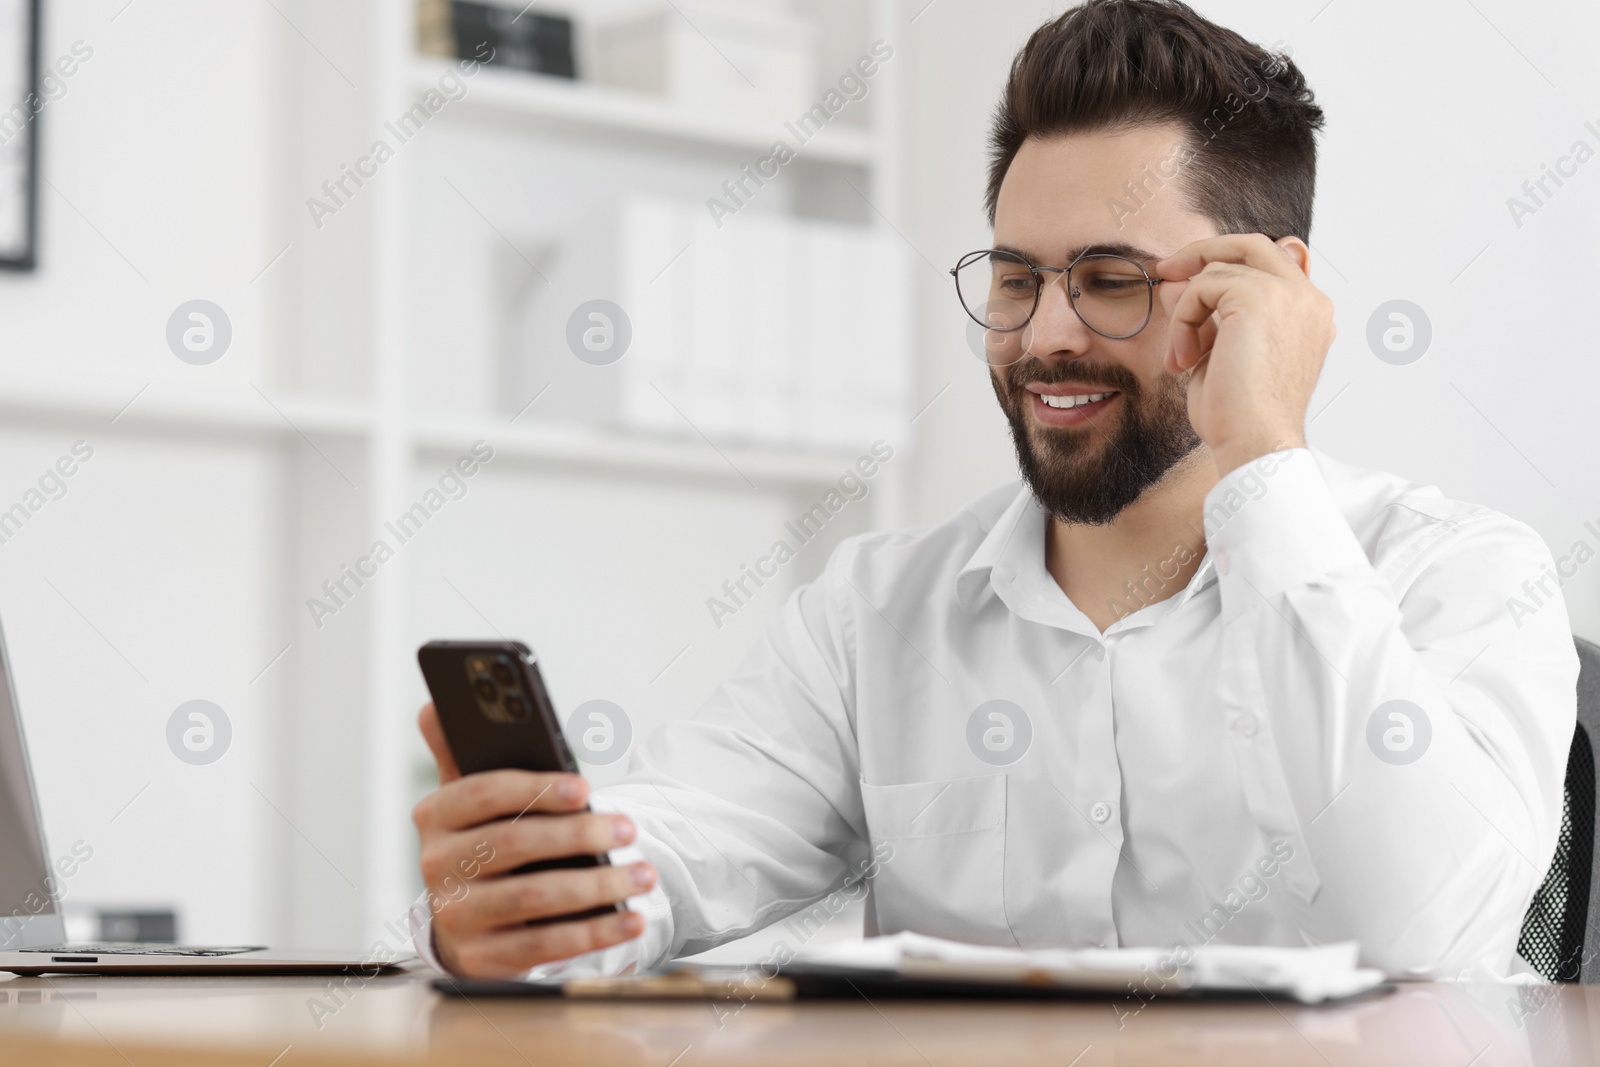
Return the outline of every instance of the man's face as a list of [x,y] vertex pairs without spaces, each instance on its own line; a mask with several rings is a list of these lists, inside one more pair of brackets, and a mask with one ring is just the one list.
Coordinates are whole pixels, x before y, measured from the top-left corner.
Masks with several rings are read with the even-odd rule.
[[[1168,321],[1160,300],[1156,298],[1148,325],[1133,337],[1111,340],[1089,329],[1073,310],[1060,275],[1050,274],[1031,323],[1021,331],[987,334],[992,366],[993,386],[1012,429],[1022,472],[1042,504],[1058,518],[1073,523],[1106,524],[1200,445],[1187,415],[1187,374],[1171,375],[1164,371]],[[1188,209],[1175,179],[1156,185],[1157,162],[1170,174],[1182,131],[1175,125],[1029,139],[1016,154],[1001,187],[996,206],[995,247],[1014,251],[1036,266],[1064,267],[1085,249],[1115,251],[1133,258],[1154,278],[1154,263],[1194,240],[1216,235],[1215,224]],[[1044,399],[1111,393],[1097,402],[1070,408],[1053,406]],[[1125,183],[1144,184],[1135,201]]]

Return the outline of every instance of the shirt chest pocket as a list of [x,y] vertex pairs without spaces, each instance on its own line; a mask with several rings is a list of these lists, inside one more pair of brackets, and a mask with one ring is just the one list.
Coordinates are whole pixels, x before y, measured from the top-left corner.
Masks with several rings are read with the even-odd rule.
[[1002,774],[952,780],[883,785],[861,784],[863,806],[869,834],[880,865],[872,884],[872,907],[878,933],[889,934],[905,930],[981,944],[1015,945],[1004,909],[1004,877],[1007,776]]

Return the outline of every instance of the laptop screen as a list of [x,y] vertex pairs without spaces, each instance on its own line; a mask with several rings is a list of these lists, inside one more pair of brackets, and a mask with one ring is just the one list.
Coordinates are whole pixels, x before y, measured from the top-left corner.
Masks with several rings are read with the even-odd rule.
[[49,871],[37,807],[35,801],[21,726],[3,643],[0,639],[0,859],[0,940],[0,950],[6,947],[18,933],[28,917],[54,914],[56,906],[47,879]]

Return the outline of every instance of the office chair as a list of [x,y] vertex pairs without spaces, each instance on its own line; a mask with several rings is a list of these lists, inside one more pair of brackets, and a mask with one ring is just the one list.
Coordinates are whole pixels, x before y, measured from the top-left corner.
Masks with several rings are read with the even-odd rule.
[[1517,950],[1544,978],[1558,982],[1600,983],[1600,880],[1594,877],[1597,778],[1593,738],[1600,737],[1600,645],[1575,637],[1580,666],[1577,693],[1577,719],[1564,785],[1563,815],[1557,849],[1544,882],[1534,896],[1523,922]]

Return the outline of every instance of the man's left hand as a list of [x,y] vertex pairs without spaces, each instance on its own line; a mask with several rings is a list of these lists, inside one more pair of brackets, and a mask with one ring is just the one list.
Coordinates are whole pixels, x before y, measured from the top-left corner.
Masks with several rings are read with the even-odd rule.
[[1303,446],[1307,407],[1335,332],[1332,301],[1311,283],[1302,266],[1310,252],[1298,238],[1288,237],[1275,242],[1261,234],[1231,234],[1193,242],[1156,265],[1160,297],[1171,322],[1164,368],[1171,374],[1192,370],[1188,388],[1188,410],[1193,428],[1212,450],[1220,476],[1273,450]]

